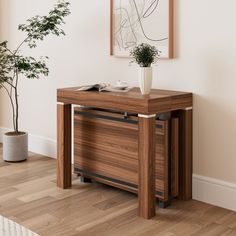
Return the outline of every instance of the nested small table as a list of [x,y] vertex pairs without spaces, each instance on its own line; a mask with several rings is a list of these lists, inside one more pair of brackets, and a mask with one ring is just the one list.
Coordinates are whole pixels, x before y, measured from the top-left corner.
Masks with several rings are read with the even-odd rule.
[[141,95],[140,90],[135,88],[126,93],[103,92],[89,91],[78,91],[77,88],[57,89],[57,183],[58,187],[66,189],[72,187],[71,156],[71,149],[72,145],[71,140],[71,121],[72,105],[78,105],[104,109],[116,110],[122,112],[138,113],[139,141],[138,153],[139,159],[139,176],[138,187],[139,209],[139,215],[144,218],[149,219],[155,216],[155,188],[154,184],[155,178],[154,168],[155,164],[155,120],[157,114],[168,112],[175,112],[179,119],[179,174],[179,198],[183,200],[188,200],[192,198],[192,113],[193,99],[192,93],[163,90],[152,90],[151,95]]

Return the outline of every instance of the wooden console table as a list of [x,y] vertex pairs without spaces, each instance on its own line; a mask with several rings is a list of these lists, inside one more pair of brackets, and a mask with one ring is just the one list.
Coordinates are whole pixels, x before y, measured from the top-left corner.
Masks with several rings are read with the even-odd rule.
[[179,198],[183,200],[188,200],[192,198],[192,106],[193,104],[192,93],[162,90],[152,90],[151,94],[143,96],[138,88],[133,89],[127,93],[99,92],[92,91],[88,92],[81,92],[76,88],[57,89],[57,183],[58,187],[66,189],[72,187],[72,182],[71,177],[72,173],[71,168],[71,122],[72,104],[98,108],[116,110],[122,112],[138,113],[139,145],[138,149],[139,165],[138,197],[139,199],[139,215],[144,218],[149,219],[155,216],[154,162],[155,148],[155,120],[157,114],[168,112],[174,112],[179,119],[179,144]]

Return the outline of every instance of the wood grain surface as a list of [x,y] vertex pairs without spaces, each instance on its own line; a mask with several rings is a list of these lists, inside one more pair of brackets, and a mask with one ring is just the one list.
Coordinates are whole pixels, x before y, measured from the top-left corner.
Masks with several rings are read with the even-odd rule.
[[170,144],[171,154],[170,156],[171,160],[171,169],[170,173],[171,179],[171,196],[173,197],[177,197],[179,194],[179,119],[177,118],[172,118],[171,121],[171,146]]
[[71,187],[71,173],[72,175],[71,168],[71,120],[71,105],[58,104],[57,107],[57,186],[65,189]]
[[[137,192],[138,180],[138,123],[138,117],[130,116],[124,121],[124,115],[115,113],[85,109],[86,113],[76,114],[74,120],[74,154],[75,166],[77,169],[87,173],[87,175],[97,180],[102,179],[108,181],[112,185],[124,188],[133,192]],[[168,163],[169,149],[168,151],[169,136],[168,121],[156,121],[155,136],[156,136],[155,167],[155,183],[156,195],[160,200],[167,201],[168,199]],[[84,111],[79,108],[75,108],[75,112]],[[121,121],[113,120],[108,120],[110,119],[119,118]],[[123,122],[128,121],[134,121],[134,123]]]
[[155,197],[155,153],[156,141],[155,136],[156,117],[146,119],[148,118],[139,117],[138,122],[139,131],[138,144],[138,159],[139,163],[138,174],[138,187],[139,209],[139,215],[146,219],[150,219],[155,216],[155,202],[156,204]]
[[131,112],[149,115],[149,114],[153,114],[167,112],[175,110],[182,109],[192,106],[192,93],[173,91],[163,90],[159,90],[153,89],[150,95],[142,95],[139,88],[134,88],[130,91],[126,93],[120,92],[107,92],[85,91],[78,91],[78,86],[73,88],[66,88],[57,90],[57,101],[62,102],[66,104],[74,104],[105,109],[111,109],[119,111],[127,112]]
[[[143,96],[138,88],[134,88],[127,93],[107,92],[78,91],[78,88],[57,89],[57,102],[70,105],[72,104],[107,109],[111,109],[124,112],[133,112],[137,114],[141,114],[143,119],[145,115],[151,115],[159,113],[168,112],[185,109],[191,107],[192,107],[192,93],[162,90],[152,90],[150,95]],[[187,147],[183,145],[180,149],[180,154],[185,153],[184,155],[180,155],[180,160],[182,160],[183,166],[182,173],[180,170],[179,181],[181,184],[185,184],[180,191],[182,199],[190,199],[190,192],[192,189],[189,181],[190,171],[192,175],[192,171],[185,169],[191,166],[186,164],[188,163],[190,157],[187,153],[187,149],[191,149],[191,147]],[[144,206],[145,212],[144,217],[148,218],[153,214],[152,203],[145,204],[145,198],[151,199],[151,191],[154,195],[153,199],[155,199],[155,182],[153,177],[153,183],[143,180],[142,185],[139,179],[138,184],[139,190],[143,188],[143,190],[139,191],[139,196],[144,190],[147,195],[139,198],[143,200],[141,205]],[[150,173],[146,165],[148,163],[154,163],[155,152],[154,154],[155,143],[150,139],[150,143],[152,143],[153,150],[149,150],[149,152],[141,153],[140,144],[139,147],[139,163],[138,172],[140,177],[140,169],[145,168],[150,181],[154,175],[152,169],[155,170],[155,166],[151,166]],[[58,186],[62,186],[65,188],[69,187],[70,183],[69,179],[64,179],[69,175],[68,168],[62,163],[64,162],[68,163],[70,161],[65,153],[59,152],[58,159],[58,172],[61,176],[58,177]],[[190,122],[181,126],[180,134],[186,135],[185,130],[189,130],[192,129],[192,123]],[[58,117],[59,121],[64,119],[64,124],[72,122],[68,120],[68,116],[64,115],[64,117]],[[66,151],[71,145],[69,140],[68,142],[64,140],[64,145],[67,144],[64,148]],[[191,144],[192,141],[184,142],[188,139],[182,137],[180,144],[184,143]],[[59,148],[63,143],[63,137],[58,137]],[[144,133],[139,130],[139,140],[142,140]],[[60,127],[63,129],[62,133],[66,135],[66,125]],[[149,158],[149,153],[154,153],[153,158]],[[152,130],[153,135],[152,136],[154,139],[156,131]],[[144,140],[143,147],[148,151]],[[150,129],[146,129],[150,138]],[[147,159],[141,157],[146,155]],[[146,125],[142,126],[145,130]],[[140,159],[144,162],[141,164]],[[181,120],[189,120],[184,118]],[[180,118],[182,117],[180,112]],[[141,123],[145,124],[146,122]]]
[[179,120],[180,124],[179,137],[180,146],[179,167],[179,198],[183,200],[188,200],[192,199],[192,172],[193,168],[192,155],[192,144],[193,146],[192,139],[192,110],[181,110],[183,111],[178,111]]

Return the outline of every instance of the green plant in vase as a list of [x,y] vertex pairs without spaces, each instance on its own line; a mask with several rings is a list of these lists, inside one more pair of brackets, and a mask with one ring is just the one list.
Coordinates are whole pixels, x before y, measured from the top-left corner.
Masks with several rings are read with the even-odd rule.
[[41,75],[46,76],[49,74],[49,69],[46,64],[47,57],[42,57],[38,60],[33,57],[23,55],[21,50],[25,45],[32,49],[36,47],[38,42],[44,40],[47,36],[52,35],[58,36],[65,35],[62,25],[65,24],[64,18],[70,14],[69,5],[71,4],[67,1],[62,0],[57,2],[53,9],[49,11],[48,15],[44,16],[35,16],[27,20],[27,24],[22,24],[18,26],[18,30],[26,33],[25,39],[13,50],[8,45],[8,41],[0,42],[0,89],[5,90],[7,95],[9,98],[12,109],[12,117],[13,131],[5,134],[3,138],[3,157],[5,161],[14,161],[12,162],[21,161],[27,159],[28,153],[28,134],[19,130],[19,103],[18,99],[19,95],[18,85],[22,76],[29,79],[38,79]]
[[141,92],[144,96],[150,94],[151,89],[152,85],[152,65],[157,62],[157,60],[159,56],[159,52],[156,48],[155,46],[152,46],[148,44],[142,43],[134,48],[130,53],[130,55],[133,59],[132,63],[133,62],[137,63],[140,67],[139,72],[139,84]]

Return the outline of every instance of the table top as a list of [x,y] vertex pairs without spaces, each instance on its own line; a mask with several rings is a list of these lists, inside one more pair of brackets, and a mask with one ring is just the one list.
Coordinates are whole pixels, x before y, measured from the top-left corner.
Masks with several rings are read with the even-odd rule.
[[124,112],[131,112],[148,115],[159,113],[188,108],[192,106],[193,101],[193,97],[192,93],[176,91],[153,89],[149,95],[142,95],[139,88],[134,88],[128,92],[108,92],[86,91],[78,91],[78,87],[74,87],[72,88],[65,88],[57,90],[57,101],[61,103],[67,104],[71,104],[108,109],[112,109]]

